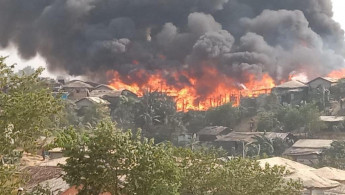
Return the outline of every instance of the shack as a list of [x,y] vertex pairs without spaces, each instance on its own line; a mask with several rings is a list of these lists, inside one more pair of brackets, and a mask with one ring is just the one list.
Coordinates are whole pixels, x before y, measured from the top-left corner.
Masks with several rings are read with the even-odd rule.
[[224,135],[228,133],[230,133],[231,129],[229,127],[217,126],[209,126],[204,128],[197,133],[197,140],[202,141],[213,141],[217,139],[217,136]]
[[343,131],[345,127],[343,125],[344,120],[345,122],[345,117],[343,116],[320,116],[320,120],[324,122],[326,124],[328,132],[329,131]]
[[86,97],[81,99],[76,102],[75,103],[79,109],[83,108],[87,108],[97,105],[107,105],[111,104],[109,102],[98,97]]
[[330,88],[338,83],[338,79],[327,77],[318,77],[312,80],[307,83],[310,88],[313,89],[320,88],[327,89],[329,90]]
[[215,139],[215,144],[217,147],[221,147],[225,150],[229,152],[231,154],[237,154],[242,153],[245,146],[246,145],[251,143],[255,141],[255,136],[260,136],[264,135],[266,138],[271,139],[279,138],[287,142],[293,142],[295,141],[295,137],[290,133],[286,133],[266,132],[232,132],[228,134],[223,136],[218,136],[216,140]]
[[313,139],[300,139],[284,152],[283,155],[289,157],[295,161],[296,161],[303,164],[310,165],[315,165],[319,163],[319,159],[323,152],[327,149],[331,147],[331,142],[332,144],[333,140]]
[[272,91],[278,98],[281,104],[288,104],[297,105],[301,103],[302,101],[306,101],[307,100],[308,90],[308,86],[305,84],[299,81],[293,81],[295,80],[287,82],[286,82],[273,88]]
[[66,92],[68,92],[69,96],[67,97],[72,100],[79,100],[83,98],[88,97],[90,92],[93,88],[93,86],[83,81],[78,80],[74,80],[72,81],[71,81],[62,86],[62,90]]

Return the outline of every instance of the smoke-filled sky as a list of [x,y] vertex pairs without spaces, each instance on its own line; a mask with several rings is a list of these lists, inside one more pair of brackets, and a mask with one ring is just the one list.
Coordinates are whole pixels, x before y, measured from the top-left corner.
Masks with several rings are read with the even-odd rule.
[[[35,59],[29,63],[47,64],[49,70],[61,70],[75,76],[87,75],[103,79],[102,75],[109,70],[115,70],[125,77],[131,76],[127,82],[146,80],[137,76],[136,72],[143,70],[149,75],[155,72],[187,71],[194,77],[202,77],[202,66],[210,66],[226,76],[233,78],[239,83],[246,82],[246,74],[261,75],[266,72],[277,81],[286,79],[292,71],[307,72],[310,77],[326,74],[332,70],[345,67],[344,62],[345,51],[344,32],[336,20],[344,25],[345,21],[342,10],[345,6],[344,0],[333,0],[334,5],[332,13],[332,1],[327,0],[191,0],[83,0],[0,0],[0,46],[6,48],[0,54],[9,54],[14,56],[9,60],[18,60],[15,52],[17,47],[20,60]],[[167,73],[167,80],[173,83],[182,83],[185,78],[170,78]]]

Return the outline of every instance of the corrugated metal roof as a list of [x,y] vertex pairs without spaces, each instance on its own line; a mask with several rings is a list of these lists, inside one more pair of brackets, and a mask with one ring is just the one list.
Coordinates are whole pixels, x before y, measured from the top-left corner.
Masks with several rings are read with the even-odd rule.
[[309,81],[308,84],[316,80],[320,79],[328,81],[332,83],[337,83],[339,79],[328,77],[318,77],[316,78],[315,78]]
[[332,83],[337,83],[339,79],[335,78],[327,77],[321,77],[324,79],[331,82]]
[[315,154],[320,154],[322,153],[324,149],[320,148],[299,148],[289,147],[291,148],[286,149],[283,154],[283,155],[294,156],[308,155]]
[[122,94],[123,90],[119,90],[115,91],[115,90],[112,91],[108,90],[94,90],[90,92],[90,96],[97,97],[109,96],[114,97],[120,97]]
[[109,102],[98,97],[86,97],[84,98],[83,98],[77,101],[76,103],[80,102],[84,100],[88,100],[94,103],[108,105],[106,104],[110,104]]
[[255,141],[255,136],[258,136],[265,135],[266,138],[273,139],[278,138],[285,139],[291,134],[289,133],[285,133],[267,132],[232,132],[228,134],[223,136],[219,136],[216,141],[243,141],[249,143]]
[[291,147],[296,148],[318,148],[323,149],[330,148],[333,141],[333,140],[315,139],[300,139]]
[[288,148],[283,154],[285,155],[294,156],[308,155],[313,154],[320,154],[326,149],[331,147],[331,142],[332,144],[333,140],[313,139],[301,139],[294,143],[292,147]]
[[196,134],[201,135],[218,135],[224,131],[224,130],[229,129],[228,127],[218,126],[208,126],[210,127],[206,127],[201,130]]
[[323,189],[334,188],[341,185],[339,184],[341,183],[322,177],[321,177],[313,172],[315,169],[306,165],[280,157],[272,157],[274,158],[262,159],[258,161],[263,168],[267,163],[271,166],[284,166],[291,173],[284,178],[289,179],[297,180],[299,179],[303,182],[303,186],[308,189]]
[[293,81],[289,81],[281,84],[273,88],[280,88],[289,89],[300,88],[304,88],[308,87],[307,85],[299,81],[291,80]]

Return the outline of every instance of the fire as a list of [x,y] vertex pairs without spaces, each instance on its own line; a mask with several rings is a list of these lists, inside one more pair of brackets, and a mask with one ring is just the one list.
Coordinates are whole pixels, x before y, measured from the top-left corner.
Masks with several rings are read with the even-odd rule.
[[328,74],[327,77],[330,77],[336,79],[340,79],[345,77],[345,68],[343,69],[335,70]]
[[295,72],[291,73],[290,72],[289,79],[289,80],[298,81],[306,83],[308,82],[308,75],[307,77],[306,73],[302,72],[298,73]]
[[[153,74],[147,74],[144,70],[139,70],[132,75],[122,76],[116,71],[107,72],[113,79],[110,84],[112,86],[116,89],[127,89],[141,96],[146,91],[156,91],[165,93],[174,98],[176,102],[177,110],[181,111],[196,110],[206,110],[212,107],[219,106],[225,103],[232,102],[235,106],[239,105],[240,99],[243,97],[253,97],[262,94],[270,93],[275,84],[274,80],[267,74],[264,74],[261,79],[256,79],[255,75],[249,74],[248,77],[247,82],[241,84],[231,78],[219,73],[217,69],[211,67],[203,66],[202,71],[202,75],[192,76],[198,73],[185,71],[178,71],[166,73],[158,71]],[[183,76],[188,79],[182,83],[169,84],[163,74],[167,74],[176,81],[178,81],[180,76]],[[204,93],[200,94],[204,89],[213,89]]]

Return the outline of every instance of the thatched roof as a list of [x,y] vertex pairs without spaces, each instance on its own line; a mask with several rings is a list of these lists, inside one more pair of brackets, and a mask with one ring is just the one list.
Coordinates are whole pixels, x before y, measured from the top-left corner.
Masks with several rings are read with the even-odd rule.
[[59,178],[54,178],[44,181],[39,184],[42,186],[49,186],[50,191],[54,194],[52,195],[60,195],[68,189],[70,188],[70,185],[65,181],[64,181],[62,177],[57,177]]
[[201,130],[196,134],[201,135],[218,135],[222,133],[224,131],[229,129],[228,127],[218,126],[208,126],[210,127],[206,127]]
[[345,171],[343,170],[338,169],[330,167],[324,167],[319,169],[313,170],[313,172],[321,177],[323,177],[331,180],[343,182],[345,181]]
[[223,136],[219,136],[216,141],[224,142],[225,141],[243,141],[247,143],[251,143],[251,142],[255,141],[255,136],[261,136],[263,135],[269,139],[273,139],[278,138],[285,139],[290,135],[292,134],[288,133],[267,132],[232,132],[228,134]]
[[270,165],[271,166],[285,166],[286,168],[290,173],[284,178],[289,179],[297,180],[299,179],[303,182],[303,186],[308,189],[327,189],[334,188],[341,185],[339,184],[341,183],[322,177],[321,177],[313,172],[315,169],[306,165],[280,157],[272,157],[274,158],[263,159],[258,161],[263,168],[266,164],[266,163]]
[[26,184],[27,188],[29,188],[33,187],[42,182],[47,180],[60,177],[62,174],[62,169],[58,167],[54,166],[31,166],[23,169],[22,172],[28,174],[29,178],[28,182]]
[[289,81],[281,84],[273,88],[282,89],[291,89],[301,88],[305,88],[309,87],[305,84],[299,81],[297,81],[291,80],[293,81]]
[[343,184],[339,186],[335,188],[333,188],[325,191],[324,190],[325,194],[336,195],[345,195],[345,185]]
[[93,86],[83,81],[78,80],[75,80],[71,81],[67,83],[64,86],[63,84],[63,88],[86,88],[90,89],[94,87]]

